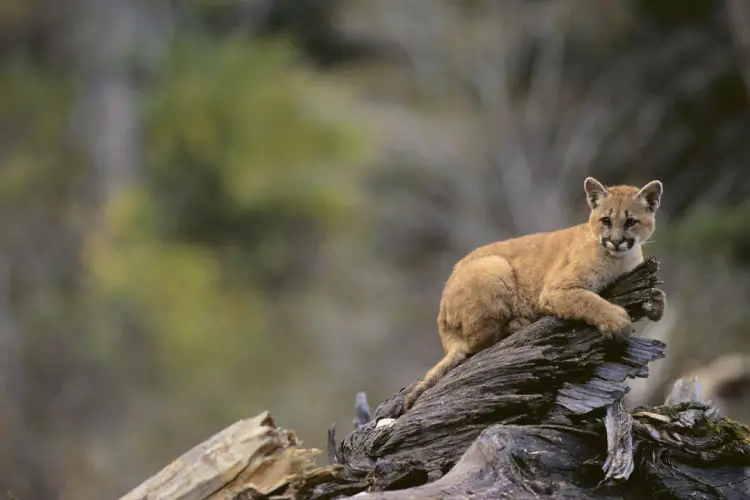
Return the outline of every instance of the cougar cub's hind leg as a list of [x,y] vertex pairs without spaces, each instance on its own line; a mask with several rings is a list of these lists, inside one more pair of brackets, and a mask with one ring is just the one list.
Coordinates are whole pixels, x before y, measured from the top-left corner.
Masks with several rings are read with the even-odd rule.
[[515,285],[512,280],[512,269],[504,258],[494,256],[468,263],[455,271],[446,284],[438,318],[438,325],[441,341],[446,353],[442,360],[436,364],[404,399],[404,411],[408,410],[422,393],[436,384],[439,379],[470,356],[492,345],[508,335],[507,328],[511,315],[510,298],[515,291]]

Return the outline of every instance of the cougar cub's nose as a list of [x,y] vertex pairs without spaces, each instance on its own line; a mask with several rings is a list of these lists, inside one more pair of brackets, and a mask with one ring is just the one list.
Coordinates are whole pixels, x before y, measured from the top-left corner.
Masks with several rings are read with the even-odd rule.
[[621,251],[628,250],[632,248],[635,240],[628,238],[624,238],[612,242],[616,250]]
[[616,251],[621,251],[630,250],[634,244],[634,240],[629,238],[622,238],[614,240],[611,238],[603,238],[602,241],[603,246],[609,250]]

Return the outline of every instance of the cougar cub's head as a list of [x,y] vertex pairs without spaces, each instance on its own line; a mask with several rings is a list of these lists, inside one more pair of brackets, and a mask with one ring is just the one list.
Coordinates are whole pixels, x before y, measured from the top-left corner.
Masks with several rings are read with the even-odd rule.
[[588,203],[591,209],[589,223],[592,231],[604,248],[613,256],[621,256],[647,241],[655,230],[655,215],[660,203],[663,187],[661,181],[653,180],[640,189],[633,186],[616,186],[606,187],[592,177],[587,177],[584,186]]

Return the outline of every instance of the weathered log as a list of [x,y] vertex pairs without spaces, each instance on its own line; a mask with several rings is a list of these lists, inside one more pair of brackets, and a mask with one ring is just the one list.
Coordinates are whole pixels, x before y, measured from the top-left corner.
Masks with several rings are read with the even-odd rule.
[[[580,421],[575,425],[494,425],[484,430],[449,472],[434,482],[403,490],[360,494],[356,498],[383,500],[430,499],[503,499],[558,498],[660,499],[701,498],[750,499],[747,470],[750,453],[750,432],[748,428],[716,416],[714,408],[704,403],[687,401],[676,405],[636,410],[631,414],[636,474],[627,482],[606,486],[601,483],[601,462],[606,452],[603,424],[595,420]],[[311,457],[317,450],[297,450],[294,434],[276,427],[267,412],[255,418],[241,421],[196,447],[122,499],[192,500],[197,499],[278,500],[335,498],[339,495],[356,494],[368,488],[367,481],[355,483],[343,478],[343,466],[313,467]]]
[[119,499],[121,500],[231,500],[242,495],[248,498],[266,495],[288,487],[287,477],[291,475],[312,484],[329,479],[338,468],[332,467],[315,468],[313,457],[320,451],[297,449],[299,442],[293,431],[277,428],[268,412],[264,412],[256,417],[240,420],[187,452],[149,479]]
[[[368,477],[372,484],[388,488],[393,478],[403,482],[404,471],[409,470],[413,481],[436,480],[450,469],[484,429],[493,424],[532,425],[542,423],[569,423],[583,415],[599,409],[602,417],[606,407],[620,400],[627,390],[626,377],[646,376],[648,363],[663,356],[665,347],[661,342],[633,337],[624,342],[606,341],[597,330],[585,324],[547,317],[472,357],[449,373],[417,400],[409,412],[402,416],[403,396],[418,380],[379,406],[375,412],[375,419],[396,418],[389,426],[366,425],[347,436],[337,449],[329,454],[345,465],[352,478]],[[602,292],[602,296],[627,308],[634,320],[645,316],[644,305],[651,299],[654,287],[660,283],[655,275],[659,267],[655,259],[649,260]]]
[[[419,379],[383,403],[375,411],[374,421],[347,435],[339,447],[329,438],[329,456],[346,467],[341,476],[368,483],[370,491],[397,489],[428,483],[433,486],[424,490],[408,490],[412,498],[432,495],[450,480],[437,480],[453,469],[450,482],[466,472],[466,463],[476,463],[476,453],[460,467],[454,465],[475,442],[478,449],[490,449],[499,437],[532,446],[531,442],[546,434],[548,439],[561,439],[574,449],[582,449],[580,432],[594,433],[599,449],[589,447],[588,460],[595,464],[600,486],[627,479],[634,472],[640,477],[630,428],[637,425],[622,404],[622,397],[628,390],[626,378],[648,376],[648,363],[663,356],[665,347],[661,342],[633,337],[622,343],[608,341],[588,325],[551,318],[545,318],[471,358],[448,374],[420,397],[408,413],[402,414],[403,396]],[[627,308],[634,321],[644,316],[655,287],[660,283],[655,275],[659,265],[653,258],[602,292],[602,296]],[[567,438],[551,435],[547,425],[558,425],[557,434],[564,433]],[[463,496],[477,487],[464,485],[467,489],[453,489]],[[569,457],[570,468],[581,463]],[[488,498],[502,490],[494,489],[488,492]],[[580,494],[571,485],[570,495]],[[556,459],[566,462],[564,452]],[[603,417],[607,425],[599,430]],[[337,490],[334,486],[329,492],[333,496]],[[482,434],[489,426],[495,430]],[[503,483],[495,477],[493,485]]]
[[581,422],[575,427],[535,425],[494,425],[484,430],[448,473],[434,482],[404,490],[363,494],[356,498],[369,500],[443,499],[583,499],[661,499],[716,498],[737,500],[750,498],[750,487],[746,470],[750,448],[748,429],[725,419],[715,419],[712,407],[702,403],[690,402],[671,407],[666,406],[633,413],[633,427],[636,455],[636,474],[626,482],[607,486],[598,481],[601,476],[600,461],[604,453],[602,427],[593,421]]
[[[354,430],[337,445],[333,426],[329,431],[328,467],[312,468],[311,450],[296,450],[294,434],[274,428],[267,414],[261,417],[265,431],[254,433],[272,441],[272,446],[248,445],[252,440],[229,437],[232,431],[206,442],[220,445],[201,445],[125,498],[198,499],[210,498],[322,500],[357,494],[373,499],[472,498],[696,498],[750,498],[746,472],[750,464],[750,430],[717,415],[715,408],[696,400],[696,388],[684,385],[672,395],[673,405],[627,411],[622,402],[627,378],[648,376],[648,363],[665,355],[663,343],[634,337],[622,342],[605,341],[591,326],[547,317],[467,360],[423,394],[408,413],[402,414],[402,400],[406,387],[376,408],[372,421],[364,393],[356,395]],[[627,308],[634,321],[643,317],[658,281],[654,275],[659,266],[653,258],[601,293],[604,297]],[[234,458],[217,460],[207,468],[197,465],[211,448]]]

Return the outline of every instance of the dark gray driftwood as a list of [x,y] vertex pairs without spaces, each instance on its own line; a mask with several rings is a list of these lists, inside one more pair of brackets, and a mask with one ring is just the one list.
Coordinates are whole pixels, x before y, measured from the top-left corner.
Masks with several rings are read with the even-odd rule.
[[[406,489],[404,493],[373,494],[372,498],[397,498],[458,497],[495,498],[555,497],[586,498],[582,491],[607,491],[611,498],[635,498],[625,493],[650,470],[657,471],[667,442],[656,440],[654,461],[645,463],[637,453],[642,441],[637,440],[650,428],[639,422],[622,406],[622,397],[628,390],[626,378],[648,376],[648,363],[664,356],[665,346],[658,341],[634,337],[622,342],[606,341],[589,325],[546,317],[464,362],[422,395],[408,413],[402,414],[403,396],[418,380],[381,404],[374,413],[374,420],[356,429],[337,446],[333,429],[329,433],[329,458],[343,466],[338,485],[320,485],[310,498],[333,498],[341,485],[367,487],[369,491]],[[601,293],[603,297],[626,308],[635,321],[645,317],[645,307],[659,282],[655,275],[659,265],[655,259],[650,259]],[[558,474],[554,480],[537,470],[541,466]],[[682,429],[683,439],[689,441],[689,429]],[[566,478],[568,486],[551,487]],[[485,491],[484,483],[494,485]]]
[[369,493],[356,497],[366,500],[448,499],[616,499],[671,499],[716,498],[737,500],[750,498],[747,475],[742,466],[748,464],[747,428],[714,417],[710,406],[693,402],[671,407],[662,407],[633,414],[633,438],[636,444],[635,474],[627,482],[605,487],[596,480],[601,475],[602,432],[595,422],[580,422],[575,428],[539,425],[532,426],[494,425],[484,430],[449,472],[434,482],[399,491]]
[[[276,428],[268,414],[236,424],[199,445],[125,497],[172,500],[328,500],[353,495],[367,499],[645,499],[750,499],[750,429],[718,416],[715,408],[700,400],[697,381],[679,381],[664,406],[629,411],[622,402],[627,378],[648,376],[648,363],[665,355],[662,342],[634,337],[622,342],[606,341],[590,326],[547,317],[465,361],[423,394],[408,413],[402,414],[404,389],[378,406],[372,417],[364,393],[356,394],[354,430],[337,444],[333,426],[328,434],[328,457],[332,465],[316,468],[311,459],[315,450],[300,450],[293,432]],[[657,262],[651,259],[601,293],[606,298],[626,307],[634,320],[641,319],[657,285]]]

